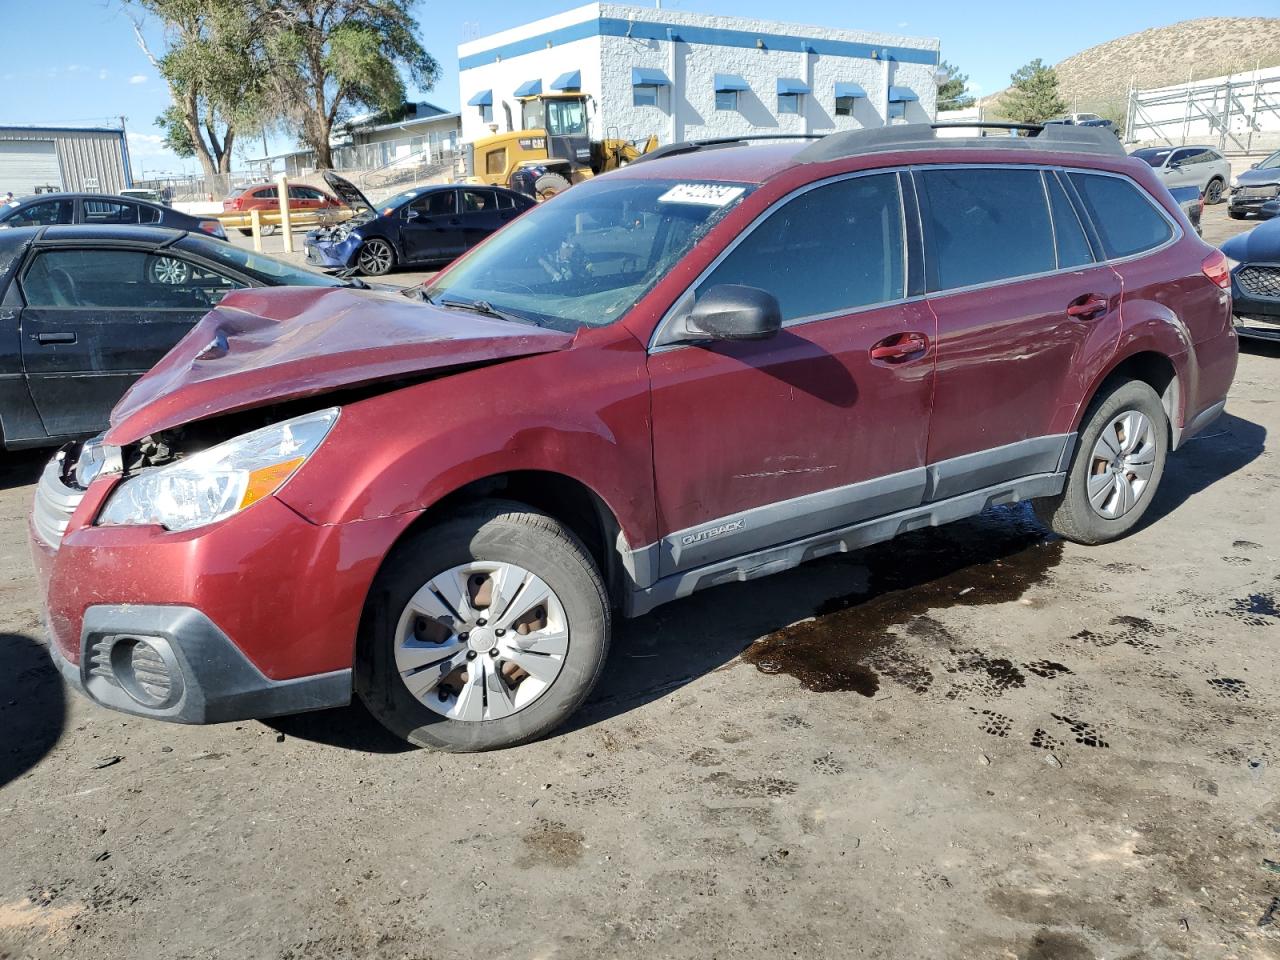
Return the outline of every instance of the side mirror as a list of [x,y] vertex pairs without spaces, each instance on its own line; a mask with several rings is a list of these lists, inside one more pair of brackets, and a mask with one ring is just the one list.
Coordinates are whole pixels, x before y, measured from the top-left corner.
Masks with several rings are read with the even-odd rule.
[[420,211],[414,210],[410,210],[406,212],[405,220],[412,221],[421,219],[421,215]]
[[731,284],[722,284],[713,287],[697,300],[686,320],[687,332],[693,336],[703,335],[718,340],[763,340],[776,336],[782,327],[781,309],[776,297],[766,291],[754,287]]

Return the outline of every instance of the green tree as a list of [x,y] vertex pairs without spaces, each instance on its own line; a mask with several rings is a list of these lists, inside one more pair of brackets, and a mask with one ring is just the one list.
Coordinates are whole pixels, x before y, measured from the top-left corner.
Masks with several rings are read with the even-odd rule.
[[968,86],[969,76],[960,72],[957,66],[945,61],[941,65],[941,69],[947,73],[947,79],[938,87],[937,104],[938,111],[967,109],[975,104],[976,99],[968,93]]
[[[133,8],[136,40],[169,87],[172,103],[155,121],[164,132],[166,145],[181,157],[197,156],[207,176],[229,172],[236,135],[261,129],[266,115],[266,69],[254,0],[125,0]],[[162,26],[164,50],[152,52],[142,29],[142,19],[152,17]]]
[[1012,86],[1001,99],[1001,110],[1011,121],[1027,123],[1037,123],[1065,112],[1066,104],[1059,94],[1056,72],[1037,58],[1021,68],[1011,76]]
[[335,124],[346,118],[355,107],[375,111],[399,110],[405,98],[405,74],[421,90],[430,90],[439,76],[440,66],[418,41],[418,24],[410,12],[411,0],[260,0],[270,72],[270,84],[284,121],[315,154],[318,168],[332,167],[330,140]]

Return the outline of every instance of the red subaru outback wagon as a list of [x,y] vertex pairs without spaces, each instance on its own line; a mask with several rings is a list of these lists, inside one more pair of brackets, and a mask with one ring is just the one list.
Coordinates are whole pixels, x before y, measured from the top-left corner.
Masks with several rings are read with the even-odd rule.
[[926,125],[834,134],[807,144],[677,144],[532,209],[409,298],[356,288],[248,290],[229,295],[119,404],[103,437],[62,450],[41,478],[30,530],[46,601],[52,655],[68,681],[100,704],[134,714],[198,724],[346,705],[355,692],[388,728],[417,744],[467,751],[513,745],[549,732],[583,702],[602,670],[614,611],[630,617],[708,586],[753,578],[1016,500],[1034,500],[1047,525],[1077,543],[1100,544],[1130,531],[1150,505],[1170,453],[1221,413],[1237,362],[1225,260],[1197,236],[1147,165],[1125,157],[1110,132],[1056,125],[1001,137],[941,138]]

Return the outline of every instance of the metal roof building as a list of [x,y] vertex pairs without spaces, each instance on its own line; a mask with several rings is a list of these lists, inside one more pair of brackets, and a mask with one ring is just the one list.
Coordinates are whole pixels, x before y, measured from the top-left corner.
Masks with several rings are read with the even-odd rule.
[[0,126],[0,194],[11,192],[18,197],[49,189],[114,193],[132,184],[125,130],[114,128],[83,127]]

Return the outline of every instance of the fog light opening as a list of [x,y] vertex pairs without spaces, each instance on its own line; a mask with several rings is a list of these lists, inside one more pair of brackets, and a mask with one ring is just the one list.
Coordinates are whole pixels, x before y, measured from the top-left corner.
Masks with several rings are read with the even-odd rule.
[[169,705],[181,692],[181,681],[168,658],[164,656],[154,638],[150,640],[137,637],[124,637],[116,639],[111,651],[112,671],[123,690],[134,700],[144,706],[154,708]]

